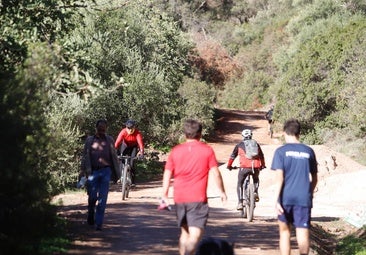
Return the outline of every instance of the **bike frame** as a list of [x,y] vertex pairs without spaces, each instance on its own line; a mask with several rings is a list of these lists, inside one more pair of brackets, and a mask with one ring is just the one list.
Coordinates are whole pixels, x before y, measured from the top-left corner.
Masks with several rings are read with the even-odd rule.
[[122,197],[122,200],[126,200],[124,199],[128,198],[129,192],[132,184],[131,173],[131,161],[135,159],[137,157],[132,157],[129,155],[122,155],[117,157],[121,160],[120,168],[121,174]]
[[[244,218],[248,218],[248,222],[252,222],[254,216],[255,200],[254,191],[255,189],[253,175],[255,170],[254,169],[254,163],[252,160],[252,169],[251,174],[250,172],[244,181],[242,186],[243,192],[243,199],[245,194],[248,199],[248,203],[243,208],[243,210],[241,210],[241,216]],[[233,167],[233,169],[240,169],[240,167]]]
[[250,223],[251,222],[252,222],[254,215],[255,202],[254,189],[255,191],[253,175],[254,173],[254,169],[252,166],[252,172],[248,174],[248,175],[244,181],[243,186],[243,193],[246,193],[246,196],[248,200],[248,202],[243,209],[242,213],[244,218],[246,217]]

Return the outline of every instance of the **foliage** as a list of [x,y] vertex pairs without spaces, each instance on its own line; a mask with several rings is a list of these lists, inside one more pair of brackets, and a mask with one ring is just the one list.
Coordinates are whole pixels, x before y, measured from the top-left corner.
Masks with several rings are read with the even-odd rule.
[[50,103],[46,112],[46,119],[48,122],[48,127],[52,135],[50,138],[50,143],[48,147],[49,154],[47,170],[51,175],[55,182],[54,191],[57,194],[67,188],[74,187],[78,179],[80,164],[80,152],[82,149],[80,139],[82,135],[79,129],[79,123],[83,121],[84,118],[83,113],[84,103],[75,95],[67,95],[69,96],[57,97],[55,95],[51,103]]
[[82,49],[83,55],[77,64],[81,69],[93,74],[93,80],[98,81],[101,87],[91,98],[87,108],[87,114],[89,119],[87,127],[92,127],[90,117],[104,116],[112,125],[109,133],[115,136],[128,118],[134,118],[138,123],[139,127],[143,132],[146,142],[152,141],[160,143],[172,142],[169,138],[169,132],[174,127],[174,123],[181,118],[180,108],[181,100],[176,92],[182,81],[184,76],[190,74],[187,56],[191,48],[191,44],[168,16],[156,9],[151,7],[150,2],[142,1],[127,2],[123,8],[105,8],[100,12],[87,15],[86,20],[87,27],[79,27],[70,39],[74,42],[72,46],[74,51]]
[[242,79],[233,80],[227,84],[224,90],[219,98],[219,105],[225,105],[230,108],[239,109],[244,109],[251,110],[261,108],[265,101],[266,90],[269,86],[271,82],[271,77],[266,76],[266,73],[257,71],[257,72],[248,73],[247,76]]
[[184,101],[184,105],[183,109],[184,113],[184,118],[193,118],[199,120],[202,124],[204,129],[202,133],[205,137],[213,129],[214,125],[213,120],[214,112],[214,108],[212,103],[215,97],[215,93],[214,89],[207,84],[203,82],[199,82],[193,79],[186,79],[183,84],[179,89],[178,92]]
[[[365,19],[357,16],[350,20],[347,16],[336,15],[325,21],[319,21],[316,26],[308,27],[314,31],[309,33],[305,30],[303,31],[312,37],[302,44],[289,63],[283,63],[287,67],[280,70],[285,70],[280,81],[281,86],[278,93],[279,97],[277,103],[276,111],[282,121],[290,116],[298,118],[304,123],[305,128],[308,132],[317,125],[327,126],[334,128],[343,128],[351,123],[349,119],[344,122],[340,119],[336,119],[342,111],[349,111],[350,101],[342,99],[344,93],[344,89],[348,90],[351,86],[346,86],[347,80],[348,68],[354,65],[359,66],[359,60],[354,61],[354,51],[364,47]],[[364,120],[360,120],[356,125],[362,128],[364,125]],[[361,137],[366,134],[363,132],[358,132]],[[292,107],[288,108],[289,103]]]
[[365,255],[366,253],[366,226],[365,226],[355,233],[351,234],[343,238],[338,242],[335,253],[337,255],[355,254],[356,255]]

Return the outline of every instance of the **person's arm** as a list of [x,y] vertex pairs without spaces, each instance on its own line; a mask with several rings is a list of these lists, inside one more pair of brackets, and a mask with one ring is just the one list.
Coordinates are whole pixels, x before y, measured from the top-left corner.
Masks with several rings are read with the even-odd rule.
[[168,205],[169,205],[168,198],[168,194],[170,185],[170,181],[172,176],[172,171],[167,169],[164,170],[162,185],[162,194],[161,199]]
[[114,146],[117,150],[118,149],[120,145],[123,141],[124,134],[123,130],[121,130],[115,142]]
[[92,141],[93,138],[92,137],[88,137],[85,142],[82,156],[81,163],[81,169],[80,173],[79,178],[82,176],[88,176],[91,174],[91,170],[90,153],[90,148]]
[[236,157],[237,157],[238,153],[238,146],[237,144],[234,148],[234,149],[231,155],[230,156],[230,157],[227,164],[227,169],[232,170],[232,164]]
[[137,154],[142,155],[144,154],[144,144],[142,134],[139,132],[136,137],[137,142],[139,147],[139,153]]
[[312,194],[313,194],[316,187],[318,181],[318,177],[317,172],[312,172],[311,175],[311,190]]
[[220,172],[217,166],[210,168],[210,172],[213,173],[213,177],[216,184],[220,192],[220,195],[222,202],[226,202],[227,201],[227,197],[224,186],[222,177]]
[[260,145],[258,143],[259,149],[259,156],[261,163],[262,170],[264,168],[266,168],[265,161],[264,153],[263,152]]
[[278,216],[279,215],[283,214],[284,211],[279,201],[282,188],[284,181],[284,174],[282,169],[276,169],[275,172],[275,184],[274,197],[275,201],[274,202],[275,206],[275,210]]

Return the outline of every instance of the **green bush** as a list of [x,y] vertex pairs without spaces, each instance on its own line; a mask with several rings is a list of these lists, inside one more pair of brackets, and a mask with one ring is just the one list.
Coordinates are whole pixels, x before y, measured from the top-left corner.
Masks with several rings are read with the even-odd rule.
[[346,255],[350,254],[359,255],[365,255],[366,253],[366,228],[364,225],[364,227],[360,229],[357,233],[354,233],[343,238],[337,243],[335,255]]

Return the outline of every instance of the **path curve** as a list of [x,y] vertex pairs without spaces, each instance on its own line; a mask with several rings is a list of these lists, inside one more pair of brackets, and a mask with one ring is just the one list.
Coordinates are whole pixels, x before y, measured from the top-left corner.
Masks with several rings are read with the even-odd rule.
[[[273,211],[273,181],[272,174],[269,169],[274,150],[282,143],[279,134],[275,134],[273,140],[267,135],[267,123],[264,117],[264,112],[257,111],[249,112],[234,110],[220,110],[217,121],[217,128],[214,135],[214,139],[209,139],[208,143],[214,148],[223,178],[229,201],[223,206],[210,177],[208,193],[211,210],[205,236],[211,236],[224,239],[235,244],[235,255],[270,255],[278,254],[278,234],[277,225]],[[69,220],[69,231],[73,242],[68,254],[134,254],[138,255],[153,254],[161,254],[174,255],[178,254],[177,243],[179,232],[173,211],[160,211],[156,209],[161,190],[161,180],[145,183],[141,183],[131,192],[128,200],[122,201],[119,186],[112,185],[109,195],[103,231],[96,231],[85,223],[87,195],[83,192],[68,193],[60,195],[54,198],[64,205],[59,207],[59,214]],[[225,164],[235,144],[241,140],[241,132],[245,127],[253,130],[254,137],[261,145],[265,155],[267,168],[262,171],[260,177],[260,195],[261,199],[256,208],[254,221],[250,223],[240,217],[236,208],[236,187],[237,171],[227,171]],[[366,173],[365,167],[358,164],[343,155],[338,154],[323,146],[314,146],[319,160],[334,154],[339,159],[337,168],[329,173],[320,163],[321,177],[319,184],[319,190],[314,199],[314,221],[325,224],[330,223],[339,217],[347,217],[345,210],[350,205],[339,199],[339,203],[334,204],[335,199],[330,199],[335,185],[341,187],[339,178],[345,178],[352,175],[353,179],[365,180],[365,176],[355,177]],[[364,184],[360,184],[359,196],[355,196],[352,201],[353,205],[365,204],[365,191],[361,189]],[[298,250],[294,249],[291,254],[298,254]],[[296,247],[294,238],[292,238],[293,247]]]

